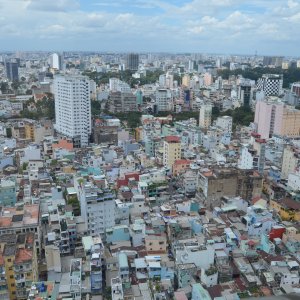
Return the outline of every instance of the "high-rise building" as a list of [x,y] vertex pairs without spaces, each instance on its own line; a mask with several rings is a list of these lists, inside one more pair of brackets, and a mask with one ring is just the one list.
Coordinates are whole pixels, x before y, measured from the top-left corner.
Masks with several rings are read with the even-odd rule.
[[164,166],[171,168],[175,162],[177,160],[181,159],[181,142],[179,137],[177,136],[166,136],[165,138],[163,152],[163,162]]
[[18,71],[19,63],[14,61],[7,61],[5,64],[6,70],[6,74],[7,78],[11,81],[17,81],[19,80],[19,76]]
[[54,83],[55,105],[55,111],[56,121],[55,128],[58,133],[73,139],[74,147],[83,147],[88,145],[91,132],[91,114],[90,91],[90,82],[88,78],[84,76],[76,76],[72,75],[64,76],[60,75],[55,77]]
[[170,111],[172,108],[172,96],[170,90],[166,89],[161,89],[156,90],[155,97],[156,95],[155,102],[157,106],[157,110],[158,112],[163,111]]
[[199,116],[199,126],[204,128],[208,128],[211,124],[212,118],[212,105],[210,104],[205,104],[200,107]]
[[263,59],[263,64],[264,66],[268,66],[271,65],[276,67],[280,67],[282,66],[283,58],[284,57],[274,56],[264,56]]
[[255,117],[254,123],[255,122],[257,129],[257,133],[261,135],[261,138],[265,139],[270,137],[274,134],[291,137],[296,137],[300,136],[300,111],[290,106],[285,105],[281,102],[261,101],[256,102]]
[[116,91],[110,93],[109,106],[109,110],[114,113],[121,112],[125,112],[136,111],[138,106],[136,96],[131,92],[126,92]]
[[127,56],[127,69],[135,71],[138,70],[139,64],[139,55],[134,53],[129,53]]
[[251,80],[243,79],[240,83],[238,87],[238,98],[242,103],[244,107],[249,107],[251,102],[252,94],[252,85]]
[[58,70],[61,70],[62,68],[62,66],[63,62],[62,57],[61,55],[57,53],[53,53],[52,55],[51,53],[50,60],[50,64],[51,68]]
[[265,96],[277,96],[281,95],[283,91],[282,86],[283,88],[283,75],[273,74],[265,74],[258,80],[257,85],[258,90],[260,90],[264,92]]

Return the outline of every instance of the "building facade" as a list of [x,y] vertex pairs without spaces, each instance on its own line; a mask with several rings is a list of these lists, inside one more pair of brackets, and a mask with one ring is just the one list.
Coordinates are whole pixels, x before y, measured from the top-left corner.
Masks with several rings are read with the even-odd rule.
[[54,81],[55,107],[55,116],[56,120],[55,129],[60,134],[72,138],[76,147],[83,147],[88,145],[91,132],[91,113],[90,92],[89,85],[90,87],[90,82],[88,78],[83,76],[57,76]]

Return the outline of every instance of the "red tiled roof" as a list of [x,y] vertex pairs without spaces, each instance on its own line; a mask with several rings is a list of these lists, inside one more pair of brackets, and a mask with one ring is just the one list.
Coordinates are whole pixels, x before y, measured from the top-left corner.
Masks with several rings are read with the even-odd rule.
[[176,160],[174,164],[177,165],[185,164],[189,164],[192,162],[190,160],[182,159],[178,159],[180,160]]
[[300,210],[300,202],[297,201],[290,198],[285,198],[280,201],[281,205],[282,205],[290,209],[296,210]]
[[17,253],[15,259],[15,263],[21,263],[23,262],[32,260],[33,255],[33,251],[32,250],[20,248],[20,249],[17,250]]
[[166,136],[165,138],[166,142],[180,142],[180,138],[177,136]]

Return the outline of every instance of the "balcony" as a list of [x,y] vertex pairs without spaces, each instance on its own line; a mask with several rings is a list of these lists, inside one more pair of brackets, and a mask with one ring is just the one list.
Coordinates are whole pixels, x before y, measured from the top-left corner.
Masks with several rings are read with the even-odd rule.
[[19,284],[23,284],[24,282],[24,285],[26,281],[25,277],[16,277],[15,279],[17,286]]

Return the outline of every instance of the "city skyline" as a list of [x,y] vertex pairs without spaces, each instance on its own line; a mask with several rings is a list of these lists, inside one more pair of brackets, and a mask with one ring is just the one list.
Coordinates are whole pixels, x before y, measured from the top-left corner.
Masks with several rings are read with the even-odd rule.
[[300,22],[300,5],[299,1],[238,1],[234,0],[218,1],[214,0],[210,1],[168,1],[152,0],[116,1],[112,3],[105,1],[60,0],[53,2],[42,0],[18,0],[8,1],[0,0],[0,9],[1,13],[0,22],[1,28],[0,51],[35,51],[51,49],[58,51],[66,50],[83,51],[90,51],[183,52],[232,53],[247,54],[274,55],[296,56],[300,38],[297,34],[297,29]]

